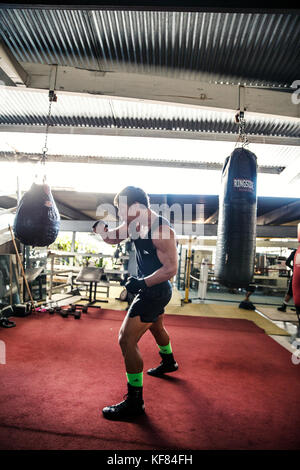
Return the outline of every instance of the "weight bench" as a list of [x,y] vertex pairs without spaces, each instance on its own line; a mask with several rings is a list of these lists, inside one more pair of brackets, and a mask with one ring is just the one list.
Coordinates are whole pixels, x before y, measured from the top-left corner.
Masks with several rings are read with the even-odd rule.
[[83,267],[76,278],[74,284],[85,284],[89,283],[89,298],[83,298],[80,300],[87,300],[88,302],[87,306],[92,306],[97,302],[101,302],[108,303],[108,300],[102,299],[96,299],[97,285],[105,288],[107,297],[109,297],[109,282],[106,280],[101,280],[104,276],[104,272],[103,268],[91,267]]

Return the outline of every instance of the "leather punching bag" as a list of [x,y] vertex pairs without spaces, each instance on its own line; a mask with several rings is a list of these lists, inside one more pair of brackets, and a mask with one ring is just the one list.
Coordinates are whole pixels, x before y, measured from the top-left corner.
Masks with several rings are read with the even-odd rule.
[[[299,313],[300,315],[300,245],[299,246],[294,256],[293,269],[293,273],[292,286],[294,303],[296,307],[298,315]],[[298,225],[298,240],[300,244],[300,242],[300,222]]]
[[220,284],[231,288],[246,287],[251,282],[253,274],[256,248],[256,216],[257,200],[256,193],[257,167],[256,156],[250,151],[242,147],[234,149],[230,156],[226,158],[222,171],[221,192],[219,196],[219,214],[215,271],[215,276]]
[[39,184],[33,183],[29,191],[24,194],[19,203],[14,221],[13,227],[14,235],[25,245],[37,246],[40,247],[49,245],[56,240],[60,226],[60,216],[48,184]]

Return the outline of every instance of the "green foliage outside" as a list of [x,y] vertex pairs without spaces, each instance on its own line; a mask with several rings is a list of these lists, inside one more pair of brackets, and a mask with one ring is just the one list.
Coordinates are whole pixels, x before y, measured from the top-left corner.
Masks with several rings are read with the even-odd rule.
[[[110,267],[111,261],[109,258],[98,257],[84,256],[79,255],[77,258],[75,255],[75,266],[87,266],[92,265],[96,267]],[[71,252],[72,241],[70,236],[67,234],[60,233],[55,242],[49,246],[50,250]],[[91,253],[96,254],[100,251],[95,249],[95,243],[88,243],[84,241],[75,241],[75,247],[74,251],[82,253]],[[72,265],[72,257],[60,258],[62,257],[56,259],[60,264],[65,265]]]

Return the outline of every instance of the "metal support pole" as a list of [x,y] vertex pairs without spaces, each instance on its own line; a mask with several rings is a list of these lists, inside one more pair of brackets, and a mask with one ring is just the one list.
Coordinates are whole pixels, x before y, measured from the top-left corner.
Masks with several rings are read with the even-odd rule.
[[198,296],[203,302],[206,296],[208,280],[208,261],[205,257],[202,261],[201,265],[200,274],[200,278],[198,286]]
[[[71,252],[75,252],[75,247],[76,235],[76,231],[73,231],[72,234],[71,251]],[[74,266],[75,264],[75,257],[74,257],[69,261],[71,261],[71,265]]]
[[17,174],[17,189],[16,193],[17,197],[17,203],[19,204],[21,198],[21,194],[20,183],[19,177]]
[[72,234],[71,250],[71,252],[75,252],[75,247],[76,235],[76,231],[73,231]]
[[51,256],[51,261],[50,274],[50,278],[49,295],[49,300],[53,299],[52,298],[53,281],[54,265],[54,256]]
[[10,281],[10,305],[12,305],[12,255],[9,255],[9,265]]
[[[16,265],[18,278],[20,295],[21,302],[24,301],[24,291],[23,284],[24,284],[22,275],[21,274],[21,269],[19,263],[17,262],[17,258],[15,254],[15,263]],[[20,257],[22,264],[23,262],[23,256],[20,252]]]
[[21,268],[22,273],[24,281],[26,285],[30,300],[31,301],[32,309],[35,313],[34,299],[33,301],[32,295],[30,290],[22,263],[20,257],[16,244],[15,239],[11,226],[9,224],[9,228],[14,246],[15,249],[18,262]]
[[179,257],[178,267],[177,284],[177,289],[180,290],[181,272],[182,256],[182,244],[180,244]]
[[185,296],[184,303],[189,303],[189,293],[190,283],[191,263],[191,254],[192,238],[190,235],[189,240],[188,248],[187,261],[186,275],[185,284]]

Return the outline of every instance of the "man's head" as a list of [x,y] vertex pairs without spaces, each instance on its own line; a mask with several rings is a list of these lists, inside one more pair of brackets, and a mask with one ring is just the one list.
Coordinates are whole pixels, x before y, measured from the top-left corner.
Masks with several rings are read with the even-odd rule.
[[115,196],[114,200],[114,204],[118,209],[118,213],[120,218],[129,222],[133,220],[140,214],[150,208],[150,202],[149,197],[145,191],[140,188],[132,186],[127,186]]

